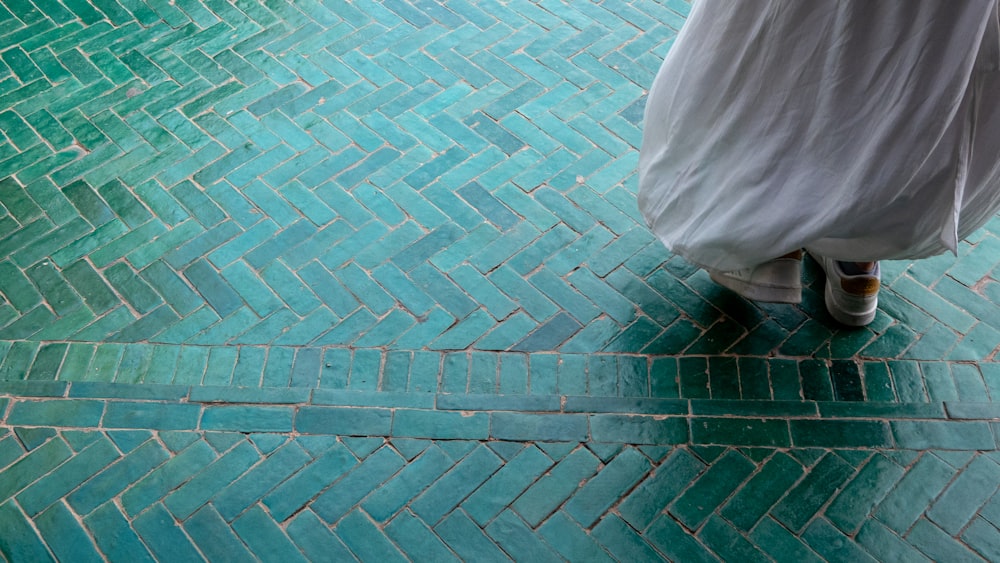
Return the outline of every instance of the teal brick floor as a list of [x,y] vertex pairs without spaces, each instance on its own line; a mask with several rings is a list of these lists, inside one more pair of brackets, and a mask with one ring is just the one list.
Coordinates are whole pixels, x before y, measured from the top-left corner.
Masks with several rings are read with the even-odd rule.
[[958,254],[914,263],[884,263],[880,314],[869,328],[843,331],[824,312],[818,267],[808,260],[802,305],[753,305],[712,284],[705,273],[668,254],[641,223],[635,205],[637,155],[645,92],[689,8],[682,0],[9,0],[0,4],[0,561],[365,560],[1000,561],[1000,217],[962,243]]

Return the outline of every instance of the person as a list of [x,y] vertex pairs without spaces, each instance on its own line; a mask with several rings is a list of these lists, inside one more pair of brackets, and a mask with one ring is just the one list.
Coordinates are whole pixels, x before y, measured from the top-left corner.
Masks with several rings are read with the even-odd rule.
[[1000,29],[997,0],[882,0],[740,0],[695,0],[686,22],[670,48],[647,96],[639,164],[638,206],[650,228],[672,252],[709,271],[712,280],[752,300],[799,303],[802,248],[816,259],[826,274],[825,303],[833,318],[848,326],[866,326],[876,315],[881,260],[916,259],[956,250],[959,242],[988,221],[1000,207]]

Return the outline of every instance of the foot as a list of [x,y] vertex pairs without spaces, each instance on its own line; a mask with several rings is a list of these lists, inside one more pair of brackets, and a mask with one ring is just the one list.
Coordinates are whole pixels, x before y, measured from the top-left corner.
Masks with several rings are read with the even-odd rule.
[[846,326],[859,327],[868,325],[875,317],[877,309],[877,297],[880,286],[880,270],[878,262],[868,263],[845,263],[810,252],[826,273],[827,283],[824,291],[826,307],[833,318]]
[[801,302],[801,251],[797,251],[750,268],[725,272],[709,270],[710,278],[718,284],[731,290],[748,299],[762,302],[797,303]]

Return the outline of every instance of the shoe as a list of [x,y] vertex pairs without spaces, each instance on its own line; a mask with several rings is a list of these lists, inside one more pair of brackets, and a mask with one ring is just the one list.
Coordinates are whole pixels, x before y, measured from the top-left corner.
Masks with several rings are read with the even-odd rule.
[[877,313],[877,297],[880,286],[880,267],[877,261],[872,272],[855,275],[847,274],[839,261],[810,252],[826,273],[827,283],[824,291],[826,307],[833,318],[846,326],[857,327],[865,326],[872,322]]
[[733,291],[747,299],[764,302],[772,302],[796,304],[801,302],[801,251],[797,251],[781,257],[750,268],[724,272],[709,269],[710,278],[716,283]]

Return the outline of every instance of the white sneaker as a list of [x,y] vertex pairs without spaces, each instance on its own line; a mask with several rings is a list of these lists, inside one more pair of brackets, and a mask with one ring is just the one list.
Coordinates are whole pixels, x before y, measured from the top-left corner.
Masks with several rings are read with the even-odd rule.
[[824,291],[826,307],[833,318],[844,325],[855,327],[867,326],[875,318],[877,309],[877,297],[880,286],[880,267],[877,261],[873,272],[855,275],[848,275],[836,260],[822,256],[810,251],[811,255],[816,259],[826,273],[827,283]]
[[728,272],[709,270],[710,277],[714,282],[735,292],[747,299],[764,302],[801,303],[801,262],[802,252],[798,251],[753,267]]

